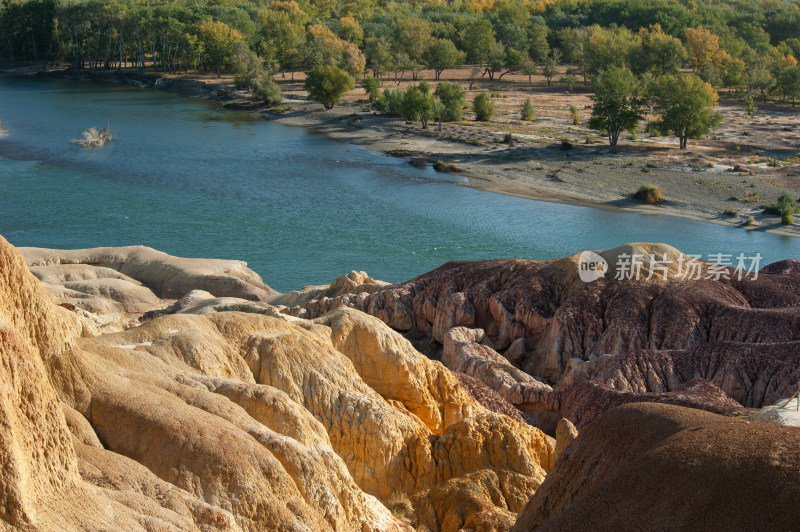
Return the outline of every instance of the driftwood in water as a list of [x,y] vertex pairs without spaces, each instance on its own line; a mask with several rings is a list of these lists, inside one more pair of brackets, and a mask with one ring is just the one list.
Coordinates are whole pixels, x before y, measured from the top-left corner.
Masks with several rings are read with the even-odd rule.
[[90,128],[83,132],[81,139],[72,139],[71,142],[76,143],[83,147],[102,147],[105,143],[113,140],[113,133],[108,126],[98,130],[95,128]]

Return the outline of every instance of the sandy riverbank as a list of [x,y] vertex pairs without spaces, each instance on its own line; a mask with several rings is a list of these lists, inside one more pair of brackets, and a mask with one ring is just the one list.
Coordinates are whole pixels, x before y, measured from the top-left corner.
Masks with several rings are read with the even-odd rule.
[[[276,77],[285,95],[285,103],[276,109],[267,109],[250,99],[247,92],[233,90],[231,77],[163,75],[133,71],[91,71],[73,72],[61,70],[38,74],[113,82],[173,91],[184,95],[218,101],[228,107],[249,109],[279,123],[318,130],[339,141],[355,144],[397,157],[454,163],[468,180],[463,185],[487,191],[545,201],[632,212],[677,216],[742,228],[800,237],[800,226],[783,226],[777,216],[763,214],[762,205],[774,202],[783,191],[800,198],[800,166],[794,158],[800,151],[800,114],[788,108],[763,109],[751,119],[735,101],[719,106],[725,120],[712,139],[693,141],[685,152],[678,149],[675,138],[654,138],[643,135],[620,140],[620,146],[611,150],[603,137],[581,125],[573,125],[567,108],[577,106],[582,124],[588,120],[592,104],[587,92],[566,93],[511,76],[502,82],[478,81],[469,95],[469,99],[482,90],[491,90],[499,108],[492,123],[465,121],[422,130],[420,124],[378,115],[367,107],[363,89],[348,92],[342,105],[329,110],[306,100],[301,73],[295,79]],[[643,183],[662,187],[666,200],[658,205],[645,205],[631,198],[634,191]],[[525,97],[531,97],[538,114],[533,122],[519,121],[518,110]],[[37,69],[29,69],[12,73],[35,73]],[[459,82],[460,70],[450,77]],[[391,88],[408,84],[387,83]],[[510,132],[511,143],[503,141]],[[744,225],[752,215],[752,225]]]
[[[800,226],[782,226],[778,217],[763,214],[762,205],[775,202],[779,194],[786,190],[794,197],[800,197],[800,166],[769,167],[768,160],[792,149],[775,144],[775,136],[771,137],[772,145],[758,146],[759,137],[747,139],[750,144],[735,150],[735,140],[699,141],[683,153],[672,139],[645,139],[636,142],[626,141],[614,151],[596,133],[579,126],[566,126],[557,118],[540,117],[530,126],[512,118],[490,124],[469,123],[445,124],[440,133],[435,125],[423,132],[420,125],[376,115],[365,110],[361,101],[326,111],[316,104],[290,99],[291,112],[273,119],[283,124],[313,128],[335,139],[396,156],[425,159],[429,164],[439,161],[455,164],[469,180],[461,185],[492,192],[539,200],[623,211],[678,216],[751,230],[759,230],[800,237]],[[632,198],[633,192],[644,183],[661,186],[667,200],[659,205],[646,205]],[[754,120],[770,134],[769,129],[786,128],[773,115],[765,113]],[[742,111],[730,106],[720,108],[733,122]],[[797,116],[782,116],[780,120],[790,123],[800,122]],[[503,142],[505,134],[511,132],[513,140],[510,145]],[[566,140],[573,146],[565,151],[561,143]],[[750,215],[754,218],[751,226],[744,226]]]

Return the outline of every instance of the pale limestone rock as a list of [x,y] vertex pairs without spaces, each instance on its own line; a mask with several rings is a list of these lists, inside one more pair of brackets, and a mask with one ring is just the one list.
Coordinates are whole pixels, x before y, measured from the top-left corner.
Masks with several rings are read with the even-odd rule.
[[301,289],[278,295],[267,297],[264,301],[276,306],[294,306],[325,298],[333,298],[348,294],[374,293],[389,285],[385,282],[373,279],[364,271],[352,271],[346,275],[338,277],[329,285],[314,285],[306,286]]
[[154,290],[161,298],[179,298],[192,290],[199,289],[206,290],[218,297],[236,297],[253,300],[275,294],[254,271],[249,270],[244,262],[228,260],[184,258],[171,256],[143,245],[112,248],[97,248],[77,250],[54,250],[39,248],[19,248],[29,266],[39,266],[87,264],[110,268],[135,279]]

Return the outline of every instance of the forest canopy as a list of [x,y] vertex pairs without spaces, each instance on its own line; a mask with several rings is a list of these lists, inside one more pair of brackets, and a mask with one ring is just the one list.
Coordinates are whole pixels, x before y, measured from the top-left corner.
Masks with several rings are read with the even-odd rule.
[[688,68],[715,88],[762,98],[772,93],[793,101],[800,95],[800,5],[782,0],[680,0],[457,0],[450,2],[423,0],[408,2],[373,0],[275,0],[271,1],[193,0],[1,0],[0,5],[0,56],[7,62],[55,62],[77,69],[150,68],[167,72],[198,70],[235,73],[244,84],[263,84],[270,74],[332,65],[357,78],[366,74],[408,73],[415,79],[423,68],[440,72],[465,64],[476,65],[490,79],[501,79],[506,72],[542,73],[549,83],[560,67],[568,66],[565,78],[573,85],[580,78],[584,83],[611,67],[627,68],[639,76],[663,76]]

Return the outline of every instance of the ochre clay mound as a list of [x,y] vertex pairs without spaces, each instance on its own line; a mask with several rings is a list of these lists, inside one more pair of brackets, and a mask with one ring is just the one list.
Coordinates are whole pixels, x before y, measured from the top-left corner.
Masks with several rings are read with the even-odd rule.
[[[126,331],[90,338],[80,315],[55,305],[12,246],[0,237],[0,420],[4,427],[0,449],[0,529],[59,530],[337,530],[370,531],[407,529],[409,524],[450,532],[474,523],[486,530],[505,530],[553,466],[554,441],[535,428],[482,407],[440,363],[428,360],[399,335],[374,317],[345,308],[312,322],[284,316],[234,312],[165,316]],[[410,520],[392,515],[383,503],[399,492],[414,503]],[[432,512],[431,498],[443,501]]]
[[513,532],[580,530],[795,530],[800,519],[800,429],[719,416],[711,413],[669,405],[637,403],[612,409],[584,428],[558,459],[555,467],[522,512],[513,528]]

